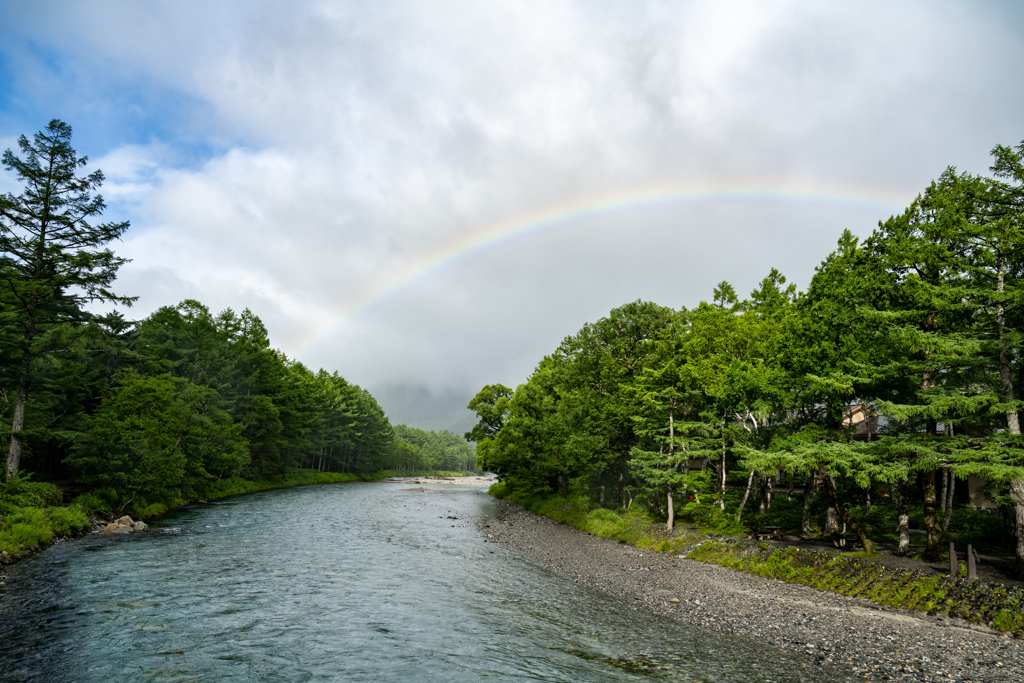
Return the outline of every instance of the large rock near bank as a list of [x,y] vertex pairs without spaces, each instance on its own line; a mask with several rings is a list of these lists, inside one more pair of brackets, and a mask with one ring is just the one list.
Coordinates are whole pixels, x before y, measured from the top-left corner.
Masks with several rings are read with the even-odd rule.
[[149,526],[140,520],[136,521],[126,515],[119,518],[114,522],[100,526],[97,530],[102,532],[123,534],[127,534],[138,531],[145,531]]

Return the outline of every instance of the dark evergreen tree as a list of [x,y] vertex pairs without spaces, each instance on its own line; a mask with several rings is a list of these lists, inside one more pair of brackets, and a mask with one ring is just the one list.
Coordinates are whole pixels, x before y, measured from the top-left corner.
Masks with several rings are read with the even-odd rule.
[[23,158],[6,149],[3,156],[4,169],[14,172],[24,188],[20,195],[7,194],[0,197],[0,285],[6,321],[13,327],[7,333],[16,351],[16,392],[11,419],[11,433],[6,465],[6,479],[17,477],[24,441],[26,410],[34,378],[34,360],[67,346],[73,330],[93,318],[83,307],[88,302],[117,302],[128,306],[134,299],[115,295],[108,289],[124,260],[104,246],[121,236],[129,226],[128,222],[96,223],[106,207],[101,195],[92,193],[101,186],[104,178],[99,170],[83,176],[77,175],[87,162],[87,157],[78,157],[70,143],[72,132],[70,125],[55,119],[30,142],[24,135],[17,140]]

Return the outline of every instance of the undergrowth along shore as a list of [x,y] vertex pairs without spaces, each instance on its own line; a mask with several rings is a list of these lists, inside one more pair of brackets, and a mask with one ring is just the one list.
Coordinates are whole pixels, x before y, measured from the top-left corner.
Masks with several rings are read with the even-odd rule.
[[[22,479],[4,485],[0,492],[0,564],[5,564],[48,546],[58,540],[77,537],[91,529],[90,516],[108,517],[115,512],[103,491],[94,491],[79,496],[63,507],[59,489],[51,483]],[[321,472],[305,469],[294,469],[281,476],[252,480],[235,477],[210,483],[201,493],[191,500],[141,504],[122,511],[137,519],[152,520],[188,503],[212,500],[280,488],[358,481],[371,481],[400,476],[467,476],[467,472],[435,471],[405,471],[387,470],[364,474]]]
[[809,586],[821,590],[870,600],[882,605],[961,619],[1024,637],[1024,589],[1003,584],[937,574],[924,571],[892,568],[862,557],[839,556],[829,553],[792,547],[782,548],[741,538],[692,531],[668,532],[661,523],[652,522],[642,513],[595,508],[588,499],[581,497],[564,498],[557,495],[516,496],[500,481],[488,490],[492,496],[517,502],[529,511],[569,525],[578,530],[657,552],[664,552],[761,576]]

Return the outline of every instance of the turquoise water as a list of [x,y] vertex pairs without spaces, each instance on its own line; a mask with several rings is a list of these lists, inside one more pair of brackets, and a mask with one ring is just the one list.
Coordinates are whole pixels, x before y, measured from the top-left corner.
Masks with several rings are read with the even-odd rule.
[[161,521],[152,531],[128,536],[94,536],[57,546],[12,568],[9,594],[0,605],[0,671],[4,680],[75,681],[449,681],[506,680],[610,681],[657,679],[692,681],[836,681],[835,674],[741,638],[702,630],[631,608],[623,602],[585,588],[483,538],[476,526],[501,512],[483,490],[460,487],[423,491],[403,483],[356,483],[270,491],[188,509]]

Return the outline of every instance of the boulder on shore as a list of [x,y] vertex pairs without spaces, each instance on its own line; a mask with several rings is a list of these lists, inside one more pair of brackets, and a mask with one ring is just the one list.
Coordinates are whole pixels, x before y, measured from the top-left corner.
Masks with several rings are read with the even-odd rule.
[[110,523],[105,524],[101,523],[93,528],[97,531],[111,533],[127,534],[138,531],[145,531],[149,526],[140,520],[136,521],[129,516],[125,515]]

